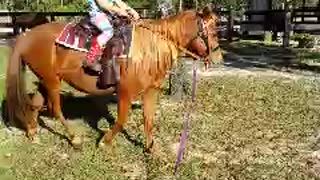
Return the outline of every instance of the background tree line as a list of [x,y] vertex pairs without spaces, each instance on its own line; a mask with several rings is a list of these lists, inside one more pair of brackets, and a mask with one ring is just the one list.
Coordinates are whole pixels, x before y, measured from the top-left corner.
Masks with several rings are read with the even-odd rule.
[[[84,11],[87,9],[87,5],[86,0],[0,0],[0,9],[19,10],[44,11]],[[240,10],[242,8],[248,5],[248,0],[169,0],[176,10],[180,8],[181,4],[186,8],[195,8],[196,6],[200,7],[209,3],[222,6],[228,9]],[[152,10],[156,10],[158,3],[162,0],[123,0],[129,3],[132,7],[137,8],[147,8]],[[273,8],[279,8],[285,0],[273,0]],[[301,6],[304,0],[294,0],[290,0],[290,3],[294,6]],[[318,4],[319,0],[305,0],[305,3],[308,5],[313,4],[311,5]]]

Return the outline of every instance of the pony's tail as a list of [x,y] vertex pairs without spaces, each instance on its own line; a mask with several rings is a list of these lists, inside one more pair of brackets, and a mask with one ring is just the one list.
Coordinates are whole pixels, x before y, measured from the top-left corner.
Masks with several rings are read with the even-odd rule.
[[25,66],[22,60],[21,55],[21,50],[20,50],[18,38],[17,37],[16,45],[12,50],[10,59],[8,63],[6,78],[6,114],[9,122],[14,124],[15,119],[19,120],[23,125],[26,125],[26,118],[28,107],[31,103],[31,100],[26,91],[25,78],[24,80],[25,72]]

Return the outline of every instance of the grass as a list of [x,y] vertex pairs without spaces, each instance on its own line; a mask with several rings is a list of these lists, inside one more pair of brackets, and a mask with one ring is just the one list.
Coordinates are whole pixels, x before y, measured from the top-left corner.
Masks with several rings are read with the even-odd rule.
[[319,63],[320,53],[320,52],[311,51],[310,49],[296,48],[291,47],[286,49],[281,48],[281,45],[279,44],[274,43],[269,45],[265,45],[262,41],[242,40],[241,41],[232,43],[227,45],[226,48],[229,51],[231,51],[240,55],[247,56],[259,56],[263,55],[270,59],[287,60],[291,58],[293,60],[297,61],[301,63]]
[[298,57],[302,63],[312,64],[316,63],[320,63],[320,52],[313,52],[309,50],[304,49],[300,49],[302,50],[299,50]]
[[[201,80],[197,93],[197,104],[193,106],[190,133],[185,156],[180,171],[180,179],[203,179],[207,178],[218,179],[311,179],[305,158],[312,149],[313,145],[310,138],[316,130],[319,124],[318,106],[314,100],[319,98],[317,86],[312,82],[302,80],[297,82],[270,79],[266,78],[241,78],[233,76]],[[2,129],[0,152],[5,161],[3,169],[3,175],[17,179],[95,179],[173,179],[172,173],[177,144],[182,130],[182,112],[187,111],[183,103],[173,103],[168,96],[161,96],[157,109],[154,131],[156,143],[156,153],[152,156],[143,154],[141,145],[134,145],[123,133],[116,137],[112,150],[107,151],[96,149],[95,143],[100,134],[90,127],[83,121],[79,119],[71,124],[85,137],[86,141],[81,151],[76,151],[69,146],[66,141],[44,130],[38,135],[42,144],[31,144],[21,135],[11,134]],[[143,125],[140,108],[132,111],[126,131],[131,138],[141,143],[143,142]],[[109,126],[105,119],[98,124],[101,129]],[[115,115],[115,106],[111,104],[110,113]],[[56,124],[59,132],[63,132],[60,125]]]
[[[282,48],[281,45],[274,43],[267,45],[260,41],[239,40],[241,41],[229,43],[222,42],[221,45],[225,51],[225,56],[229,67],[233,67],[245,69],[256,68],[269,70],[270,69],[278,71],[304,72],[315,73],[319,73],[320,71],[319,59],[320,55],[320,51],[317,49],[312,50],[310,49],[293,48],[293,47],[286,48]],[[233,55],[237,55],[236,59]]]
[[[115,139],[113,147],[104,150],[95,148],[96,141],[101,135],[89,125],[90,120],[101,120],[97,123],[99,128],[107,128],[111,125],[106,121],[116,117],[116,108],[115,104],[108,105],[108,111],[103,98],[72,97],[64,103],[64,112],[77,132],[83,136],[85,141],[82,150],[78,151],[73,149],[66,141],[42,128],[38,135],[40,144],[32,144],[18,131],[12,132],[3,127],[0,131],[0,179],[39,180],[108,179],[174,179],[173,168],[176,155],[176,147],[179,142],[183,126],[183,112],[189,112],[191,116],[190,132],[183,161],[180,167],[178,179],[314,179],[318,178],[311,172],[308,156],[319,147],[312,138],[318,129],[320,116],[319,112],[320,104],[319,82],[305,79],[294,81],[286,79],[259,76],[255,77],[219,76],[221,77],[204,78],[199,81],[197,92],[197,103],[191,107],[186,106],[186,102],[174,102],[171,97],[164,95],[160,96],[154,121],[155,153],[151,155],[144,154],[141,144],[144,140],[142,112],[140,108],[133,110],[130,115],[130,119],[125,129],[125,133],[120,133]],[[63,129],[60,124],[53,121],[49,118],[43,116],[46,122],[62,133]]]
[[9,48],[5,47],[0,47],[0,101],[1,101],[4,95],[4,89],[5,85],[4,84],[5,80],[5,76],[4,76],[6,71],[7,63]]

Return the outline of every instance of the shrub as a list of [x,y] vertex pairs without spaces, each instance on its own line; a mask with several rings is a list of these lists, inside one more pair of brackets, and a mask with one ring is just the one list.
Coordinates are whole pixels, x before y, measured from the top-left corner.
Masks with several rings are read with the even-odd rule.
[[305,33],[296,33],[298,34],[294,34],[293,39],[293,40],[298,41],[298,47],[301,48],[313,48],[315,46],[316,42],[316,38],[313,36],[309,34]]

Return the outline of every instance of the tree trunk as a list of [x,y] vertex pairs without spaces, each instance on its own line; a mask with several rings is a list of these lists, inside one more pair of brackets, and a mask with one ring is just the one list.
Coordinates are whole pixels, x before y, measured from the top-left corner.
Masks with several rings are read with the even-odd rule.
[[283,46],[284,48],[289,47],[290,39],[291,23],[290,24],[291,18],[290,5],[289,0],[286,0],[285,3],[285,24],[283,38]]
[[180,0],[179,3],[179,11],[182,11],[183,10],[182,6],[183,8],[183,0]]
[[[173,73],[169,75],[169,94],[172,95],[174,101],[182,101],[187,96],[191,94],[191,83],[190,78],[188,74],[188,70],[186,62],[181,60],[182,61],[178,61],[176,65],[172,70]],[[180,58],[184,58],[186,57],[182,57]]]
[[197,11],[198,10],[198,6],[199,6],[198,0],[195,0],[196,6]]

